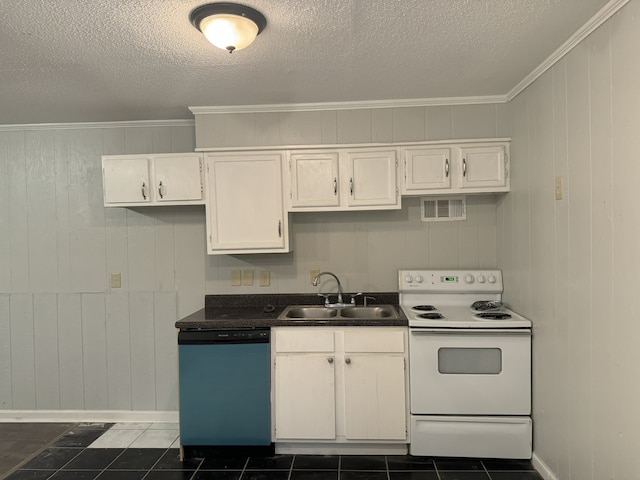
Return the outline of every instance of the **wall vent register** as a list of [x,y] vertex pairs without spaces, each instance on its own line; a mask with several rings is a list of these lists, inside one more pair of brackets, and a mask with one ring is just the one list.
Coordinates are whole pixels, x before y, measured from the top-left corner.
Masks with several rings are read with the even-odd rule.
[[421,219],[423,222],[446,221],[466,220],[466,197],[462,196],[460,197],[421,197]]

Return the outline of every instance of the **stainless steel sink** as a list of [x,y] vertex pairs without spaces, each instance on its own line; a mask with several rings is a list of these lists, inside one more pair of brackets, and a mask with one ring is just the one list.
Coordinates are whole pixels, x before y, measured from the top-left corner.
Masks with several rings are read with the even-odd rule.
[[280,316],[280,318],[301,319],[325,319],[335,317],[337,316],[338,310],[334,308],[321,307],[315,306],[289,306]]
[[358,319],[362,320],[373,319],[397,319],[398,315],[396,309],[391,305],[365,306],[353,306],[337,308],[319,306],[315,305],[311,306],[306,306],[289,306],[282,312],[278,318],[282,320],[335,320]]
[[385,306],[356,307],[343,308],[340,312],[340,316],[348,318],[368,319],[375,318],[398,318],[394,308],[386,304]]

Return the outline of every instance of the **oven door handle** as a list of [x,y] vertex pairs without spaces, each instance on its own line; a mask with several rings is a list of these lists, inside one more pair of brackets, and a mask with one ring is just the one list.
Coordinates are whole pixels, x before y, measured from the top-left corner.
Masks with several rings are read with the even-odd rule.
[[475,335],[493,336],[497,334],[519,335],[524,336],[531,336],[532,334],[531,329],[493,329],[489,330],[485,329],[455,329],[447,330],[437,329],[422,328],[418,329],[410,329],[410,334],[421,335]]

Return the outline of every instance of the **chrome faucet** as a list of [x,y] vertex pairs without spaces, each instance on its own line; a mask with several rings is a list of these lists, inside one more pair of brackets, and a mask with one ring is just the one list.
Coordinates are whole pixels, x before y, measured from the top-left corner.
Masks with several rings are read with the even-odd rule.
[[[336,275],[331,272],[325,271],[326,272],[321,272],[314,278],[313,282],[313,286],[318,286],[320,277],[324,275],[330,275],[336,280],[338,289],[337,298],[337,303],[332,306],[343,306],[347,305],[343,301],[343,292],[342,287],[340,281]],[[325,305],[329,306],[330,304],[327,296],[325,296]]]

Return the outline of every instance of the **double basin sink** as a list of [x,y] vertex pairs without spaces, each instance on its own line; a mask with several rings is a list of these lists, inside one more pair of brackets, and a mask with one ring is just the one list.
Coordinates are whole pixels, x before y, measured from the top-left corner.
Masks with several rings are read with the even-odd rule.
[[315,305],[301,306],[289,306],[278,317],[279,320],[320,320],[324,321],[352,319],[368,320],[379,319],[398,319],[398,314],[395,308],[391,305],[361,306],[333,307],[328,307]]

